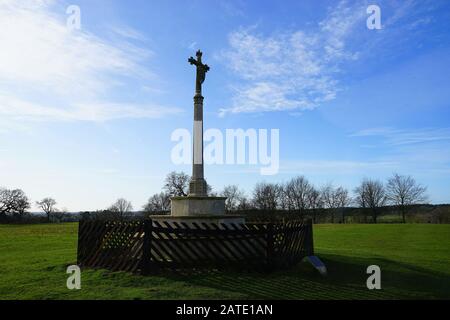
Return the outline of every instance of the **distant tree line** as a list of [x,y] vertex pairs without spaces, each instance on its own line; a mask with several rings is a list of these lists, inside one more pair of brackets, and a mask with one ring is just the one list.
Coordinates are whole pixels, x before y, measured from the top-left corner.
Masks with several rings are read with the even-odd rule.
[[[261,182],[256,184],[251,192],[247,194],[236,185],[225,186],[221,192],[214,192],[209,185],[207,189],[209,195],[226,197],[226,211],[231,214],[243,214],[255,217],[272,217],[276,214],[300,218],[310,217],[315,222],[341,223],[346,221],[346,216],[351,216],[353,221],[378,223],[379,216],[386,213],[388,207],[400,215],[402,223],[406,223],[408,215],[415,206],[426,203],[428,199],[426,194],[427,188],[419,183],[411,176],[394,174],[384,182],[367,178],[362,179],[358,186],[351,191],[343,186],[336,186],[330,183],[320,186],[316,186],[303,176],[297,176],[283,183],[275,183]],[[188,196],[190,176],[182,172],[172,172],[167,175],[161,192],[152,195],[144,206],[142,212],[134,212],[131,202],[123,198],[119,199],[106,209],[93,212],[85,212],[77,215],[82,218],[107,219],[128,219],[133,217],[170,214],[171,197],[178,196]],[[10,190],[5,188],[0,188],[0,222],[9,221],[18,221],[30,216],[28,212],[31,207],[31,201],[21,189]],[[67,221],[67,209],[56,209],[57,201],[49,196],[35,203],[45,215],[45,222]],[[437,207],[434,214],[438,217],[437,221],[448,221],[448,212],[442,207]]]
[[36,219],[30,216],[29,210],[31,209],[32,203],[30,199],[22,189],[14,189],[0,188],[0,222],[19,222],[27,220],[27,221],[31,220],[39,222],[43,220],[46,222],[57,222],[62,220],[62,219],[67,213],[67,209],[58,209],[55,207],[57,203],[53,198],[48,197],[36,202],[36,205],[44,212],[45,216],[43,219]]
[[[314,186],[305,176],[297,176],[284,183],[273,183],[261,182],[256,184],[249,196],[236,185],[225,186],[221,192],[215,194],[209,186],[208,191],[209,195],[217,195],[227,197],[226,204],[226,209],[228,213],[257,212],[272,212],[279,211],[287,213],[296,214],[300,217],[309,216],[315,221],[320,213],[326,212],[330,214],[330,223],[345,221],[345,208],[355,206],[362,209],[365,222],[371,221],[376,224],[384,206],[392,206],[400,212],[402,220],[405,224],[409,208],[414,205],[426,203],[427,199],[426,190],[428,189],[415,181],[414,177],[394,174],[385,182],[367,178],[363,179],[353,192],[342,186],[335,186],[331,183],[318,187]],[[152,195],[143,209],[147,214],[162,214],[170,212],[170,198],[174,196],[187,196],[188,192],[190,177],[184,173],[171,172],[166,177],[162,192]]]

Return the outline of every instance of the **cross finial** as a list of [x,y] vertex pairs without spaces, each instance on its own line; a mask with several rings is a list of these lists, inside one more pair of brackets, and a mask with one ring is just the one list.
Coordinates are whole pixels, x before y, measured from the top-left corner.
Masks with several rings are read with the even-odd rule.
[[202,57],[203,53],[199,49],[196,53],[197,60],[192,57],[190,57],[188,61],[191,65],[195,65],[197,69],[196,86],[196,93],[201,94],[201,86],[204,82],[206,73],[210,70],[209,66],[205,64],[202,63]]

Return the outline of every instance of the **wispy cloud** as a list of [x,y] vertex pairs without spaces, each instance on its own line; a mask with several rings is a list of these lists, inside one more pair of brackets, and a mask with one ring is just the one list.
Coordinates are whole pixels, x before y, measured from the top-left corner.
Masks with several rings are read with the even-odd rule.
[[316,28],[312,33],[301,30],[273,34],[268,36],[257,33],[256,28],[243,29],[229,34],[229,42],[230,48],[221,54],[233,72],[242,79],[243,84],[234,87],[234,96],[232,100],[232,106],[221,109],[221,116],[230,113],[277,111],[286,110],[301,110],[312,109],[324,102],[335,99],[336,95],[339,90],[336,75],[339,71],[340,65],[346,61],[357,59],[358,54],[346,49],[346,41],[356,24],[362,21],[365,16],[364,6],[350,7],[344,1],[330,11],[326,18],[317,24]]
[[[369,172],[378,171],[393,170],[399,167],[399,163],[395,161],[379,160],[369,161],[347,160],[315,160],[281,160],[279,174],[294,174],[317,175],[338,175],[361,174]],[[247,167],[243,168],[234,168],[227,172],[240,173],[255,173],[259,174],[259,169],[252,167]]]
[[44,106],[36,103],[18,99],[13,97],[0,94],[0,114],[19,120],[44,121],[88,121],[99,122],[119,119],[124,118],[159,118],[170,115],[174,115],[183,111],[177,108],[164,107],[156,105],[146,105],[120,104],[99,102],[81,103],[77,102],[65,108]]
[[398,164],[396,171],[423,176],[437,174],[442,176],[449,174],[450,158],[450,128],[428,128],[406,129],[399,129],[387,127],[380,127],[361,130],[350,135],[355,139],[360,139],[365,141],[368,139],[376,140],[371,142],[374,147],[383,150],[378,157],[378,161],[384,161]]
[[318,160],[308,161],[288,161],[282,162],[280,169],[280,173],[294,173],[317,174],[329,175],[332,174],[347,174],[364,173],[375,170],[391,170],[398,167],[398,163],[394,161],[358,161],[336,160]]
[[221,116],[231,113],[243,113],[281,111],[288,111],[291,115],[293,110],[310,110],[337,98],[340,91],[345,89],[343,78],[352,72],[352,67],[362,67],[366,61],[370,66],[374,60],[382,57],[386,60],[397,57],[429,38],[426,32],[433,22],[433,12],[443,10],[443,2],[410,0],[406,1],[379,1],[382,11],[382,30],[367,30],[366,25],[367,14],[366,9],[371,1],[349,1],[343,0],[330,6],[324,19],[308,28],[268,33],[258,31],[263,28],[257,26],[242,28],[229,34],[228,48],[222,51],[219,57],[240,80],[240,84],[231,85],[232,95],[231,103],[220,110]]
[[151,105],[139,105],[110,101],[106,98],[110,92],[122,86],[130,79],[148,79],[152,77],[152,72],[141,67],[142,63],[153,54],[150,50],[133,45],[126,39],[143,39],[142,35],[133,29],[125,27],[118,28],[110,27],[122,36],[120,42],[101,38],[85,30],[71,30],[66,27],[65,12],[55,12],[54,1],[49,0],[33,1],[29,0],[19,1],[4,0],[0,4],[0,38],[2,42],[0,53],[0,80],[3,92],[0,92],[0,114],[14,119],[43,120],[67,120],[104,121],[121,118],[155,118],[178,112],[178,109]]
[[408,130],[404,129],[398,129],[386,127],[382,127],[378,128],[372,128],[361,130],[350,135],[352,137],[379,137],[383,138],[385,143],[394,146],[417,144],[435,142],[440,142],[445,141],[450,142],[450,128],[421,128]]
[[148,39],[142,33],[135,29],[128,26],[120,25],[122,26],[115,26],[113,25],[108,28],[114,33],[121,37],[133,40],[140,41],[145,41]]

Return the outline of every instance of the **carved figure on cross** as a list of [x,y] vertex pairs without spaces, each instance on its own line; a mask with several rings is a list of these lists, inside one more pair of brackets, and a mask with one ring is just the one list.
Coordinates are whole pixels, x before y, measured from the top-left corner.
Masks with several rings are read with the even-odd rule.
[[202,63],[202,53],[199,49],[196,53],[197,60],[192,57],[189,58],[188,61],[191,65],[195,65],[197,70],[196,83],[196,94],[200,94],[201,96],[202,89],[202,85],[205,80],[206,74],[210,69],[211,68],[207,65]]

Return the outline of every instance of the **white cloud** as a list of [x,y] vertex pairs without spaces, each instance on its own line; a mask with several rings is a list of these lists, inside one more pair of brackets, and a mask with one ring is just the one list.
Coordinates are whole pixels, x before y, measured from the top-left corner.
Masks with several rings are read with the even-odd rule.
[[280,170],[281,173],[296,173],[319,174],[327,175],[332,174],[346,174],[365,173],[369,171],[373,172],[375,170],[391,170],[399,166],[396,161],[357,161],[335,160],[316,160],[308,161],[304,161],[283,161]]
[[351,137],[382,137],[388,145],[397,146],[415,144],[435,142],[450,142],[450,128],[420,128],[408,130],[404,129],[397,129],[386,127],[381,127],[379,128],[372,128],[361,130],[351,135]]
[[114,120],[124,118],[160,118],[164,116],[176,114],[183,111],[177,108],[171,108],[152,105],[144,105],[122,104],[96,102],[86,103],[76,103],[67,108],[62,108],[50,106],[46,106],[4,95],[0,94],[0,114],[19,120],[50,121],[92,121],[96,122]]
[[448,170],[450,163],[450,128],[428,128],[406,129],[399,129],[387,127],[365,129],[354,133],[350,137],[362,139],[366,140],[372,138],[378,139],[378,142],[372,142],[376,148],[382,148],[383,152],[380,153],[379,160],[398,163],[396,171],[404,172],[418,176],[429,176],[433,174],[449,174]]
[[[399,163],[395,160],[357,161],[359,160],[285,160],[280,163],[279,174],[295,174],[318,175],[338,175],[363,174],[370,172],[378,171],[382,172],[386,170],[390,172],[399,167]],[[245,168],[231,171],[229,171],[235,173],[259,173],[258,168]]]
[[111,26],[109,27],[111,31],[120,36],[124,38],[127,38],[132,40],[141,41],[145,41],[148,39],[142,33],[135,29],[128,26],[122,25],[120,26]]
[[222,53],[221,57],[236,75],[242,79],[242,84],[235,88],[231,107],[221,109],[222,116],[228,113],[278,111],[283,110],[302,110],[314,108],[324,102],[335,99],[336,95],[339,90],[336,75],[339,71],[340,64],[346,61],[357,59],[357,54],[346,50],[346,40],[357,23],[363,21],[365,14],[364,6],[350,7],[346,6],[346,2],[342,2],[336,7],[331,9],[327,17],[317,25],[315,32],[298,31],[278,33],[268,36],[256,33],[254,28],[234,32],[229,35],[229,42],[230,48]]
[[72,92],[85,93],[92,90],[97,91],[113,84],[108,79],[107,73],[117,74],[122,73],[129,75],[138,72],[138,58],[131,57],[122,49],[108,43],[86,32],[69,30],[66,26],[63,19],[58,19],[49,10],[49,6],[44,1],[40,6],[32,5],[28,1],[22,2],[12,2],[0,3],[0,39],[2,39],[2,50],[0,50],[0,76],[2,81],[14,81],[23,84],[36,85],[43,90],[49,89],[62,93]]
[[[153,53],[149,50],[141,48],[123,40],[117,41],[106,40],[84,30],[69,30],[66,26],[66,14],[62,10],[58,15],[54,10],[54,1],[48,0],[33,1],[29,0],[20,1],[4,0],[0,2],[0,37],[1,41],[0,60],[0,80],[3,90],[0,94],[0,115],[14,119],[45,120],[67,120],[104,121],[121,118],[155,118],[180,111],[175,108],[165,108],[161,106],[146,105],[142,106],[124,103],[119,104],[109,101],[105,97],[119,86],[123,86],[128,79],[147,79],[153,74],[140,66]],[[122,38],[140,39],[144,38],[136,31],[128,27],[111,28],[119,32]]]

